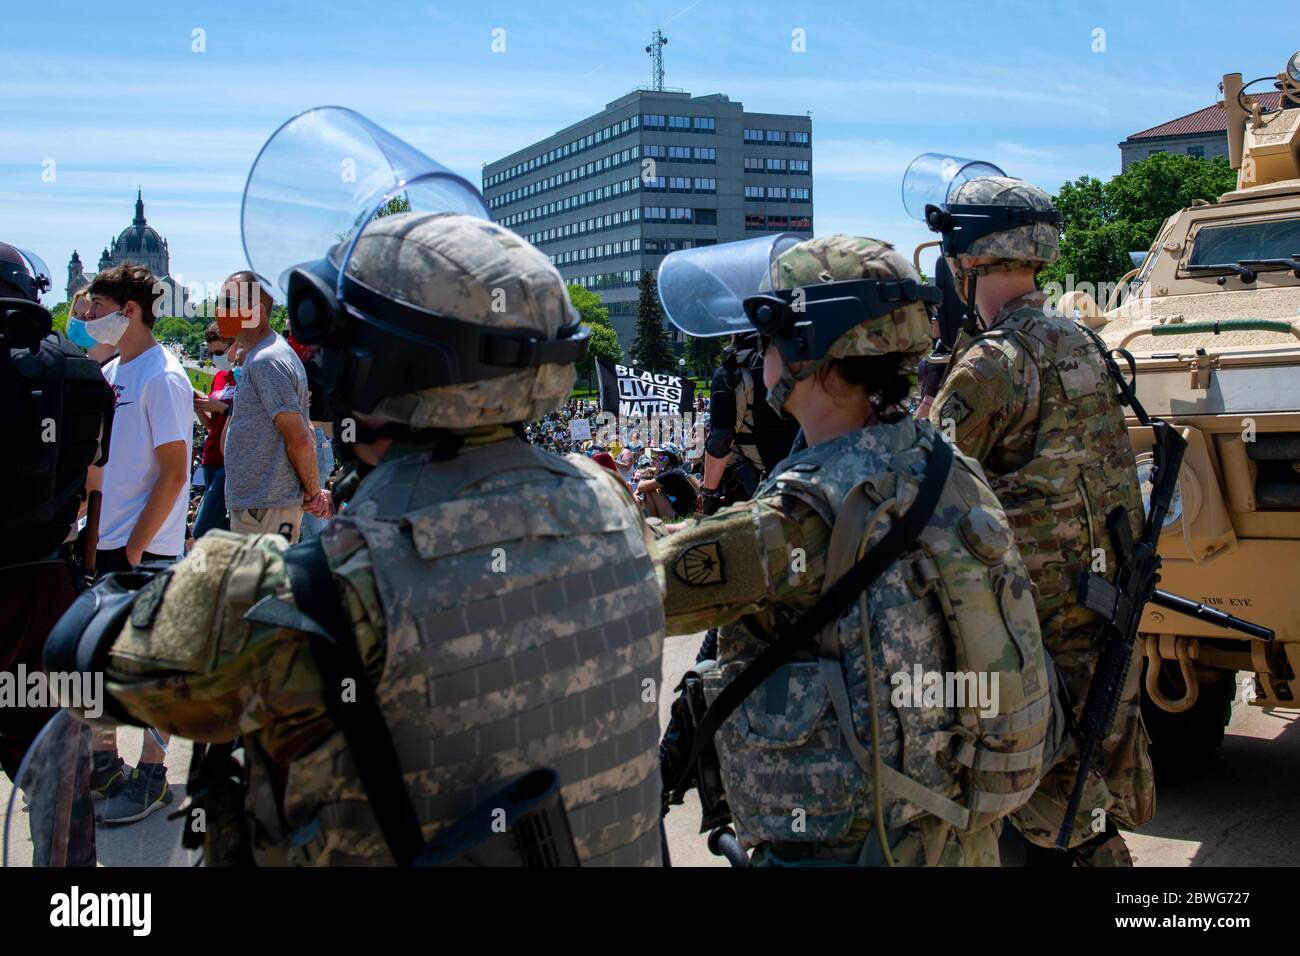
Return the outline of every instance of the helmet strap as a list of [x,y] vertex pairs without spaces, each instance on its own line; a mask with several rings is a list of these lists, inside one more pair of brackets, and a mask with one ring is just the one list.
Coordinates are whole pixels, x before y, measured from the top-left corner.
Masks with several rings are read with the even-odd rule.
[[821,358],[808,362],[804,368],[797,373],[792,370],[783,358],[779,358],[781,370],[777,384],[769,390],[766,399],[769,405],[778,416],[784,419],[790,417],[785,408],[785,403],[798,383],[812,376],[822,364],[827,361],[827,355]]

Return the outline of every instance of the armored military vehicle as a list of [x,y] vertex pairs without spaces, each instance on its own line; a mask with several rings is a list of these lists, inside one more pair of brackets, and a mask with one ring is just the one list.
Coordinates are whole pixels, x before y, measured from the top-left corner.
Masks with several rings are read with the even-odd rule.
[[[1176,773],[1205,761],[1220,745],[1233,701],[1269,708],[1300,708],[1300,377],[1300,55],[1296,53],[1283,73],[1244,84],[1240,72],[1223,76],[1221,107],[1226,113],[1230,163],[1238,172],[1238,187],[1212,203],[1198,203],[1171,216],[1159,230],[1147,254],[1101,309],[1086,297],[1073,303],[1112,348],[1126,348],[1136,360],[1136,393],[1148,412],[1178,425],[1188,441],[1177,497],[1161,534],[1162,588],[1273,629],[1273,640],[1260,639],[1149,605],[1142,620],[1140,639],[1145,649],[1143,704],[1158,770]],[[1143,481],[1151,475],[1150,431],[1129,420]],[[1278,94],[1249,96],[1247,88],[1272,79]]]

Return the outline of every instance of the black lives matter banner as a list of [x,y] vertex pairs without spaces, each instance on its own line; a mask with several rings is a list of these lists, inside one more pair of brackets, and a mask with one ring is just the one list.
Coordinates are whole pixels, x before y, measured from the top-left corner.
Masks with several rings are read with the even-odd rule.
[[620,418],[646,418],[689,414],[694,404],[694,382],[682,376],[652,372],[597,359],[601,406],[604,411],[612,412]]

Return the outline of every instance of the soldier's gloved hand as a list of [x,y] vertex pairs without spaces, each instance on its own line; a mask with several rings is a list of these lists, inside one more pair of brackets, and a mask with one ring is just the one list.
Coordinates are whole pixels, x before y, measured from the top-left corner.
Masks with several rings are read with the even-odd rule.
[[707,516],[712,515],[718,511],[721,506],[721,493],[719,489],[704,489],[702,493],[702,504],[701,509],[703,514]]

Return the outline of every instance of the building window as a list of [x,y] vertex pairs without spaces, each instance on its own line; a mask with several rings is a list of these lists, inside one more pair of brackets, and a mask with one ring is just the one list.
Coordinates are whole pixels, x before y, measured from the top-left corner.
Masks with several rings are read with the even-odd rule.
[[744,186],[744,198],[748,200],[762,201],[764,198],[764,187],[760,186]]
[[644,145],[644,155],[649,157],[658,158],[666,158],[666,148],[662,145]]
[[696,147],[692,149],[694,162],[712,163],[716,161],[715,156],[716,152],[714,147]]
[[715,119],[710,117],[694,117],[692,121],[694,131],[711,133],[715,131]]
[[693,221],[693,210],[689,208],[679,207],[673,207],[669,209],[669,221],[677,223],[689,223]]
[[713,178],[695,178],[693,183],[695,192],[702,192],[711,193],[716,192],[716,180]]
[[789,133],[789,142],[793,145],[808,145],[810,140],[810,134],[805,131],[793,131]]
[[698,225],[717,225],[717,210],[712,208],[698,208],[694,210],[694,222]]
[[1163,149],[1152,149],[1148,151],[1148,157],[1153,156],[1157,154],[1165,153],[1167,151]]
[[669,180],[669,187],[670,191],[689,191],[691,187],[691,181],[689,177],[671,177]]
[[770,144],[783,144],[786,140],[786,135],[785,131],[779,130],[766,130],[765,141]]
[[765,161],[765,168],[767,172],[784,172],[786,169],[786,159],[767,158]]
[[1204,158],[1204,145],[1200,146],[1189,146],[1187,149],[1187,155],[1198,158]]
[[666,128],[666,117],[661,114],[643,114],[641,124],[643,128],[660,129]]
[[643,222],[667,222],[667,209],[664,207],[644,207],[642,218]]
[[670,146],[668,152],[668,158],[671,160],[686,161],[690,161],[691,152],[690,147],[682,146]]
[[785,216],[767,216],[767,227],[771,229],[788,229],[789,225],[789,217]]
[[761,230],[765,229],[765,217],[761,215],[745,215],[745,230]]
[[812,222],[810,217],[791,217],[789,227],[790,231],[809,232],[812,230]]
[[667,181],[665,177],[660,176],[650,179],[643,180],[643,188],[652,191],[661,191],[667,189]]
[[746,157],[744,160],[744,168],[746,171],[759,172],[763,171],[763,159],[759,157]]
[[691,117],[687,116],[671,115],[668,118],[668,125],[669,129],[675,129],[688,130],[691,126]]
[[789,197],[792,202],[810,202],[810,188],[794,187],[789,190]]
[[762,143],[764,139],[763,131],[758,129],[745,129],[743,134],[745,143]]
[[788,198],[788,191],[787,187],[767,187],[767,199],[772,200],[784,200]]

